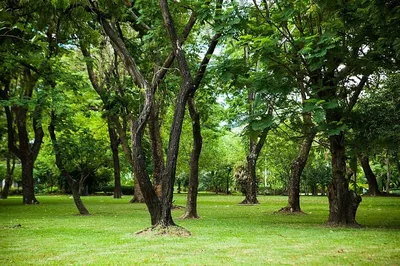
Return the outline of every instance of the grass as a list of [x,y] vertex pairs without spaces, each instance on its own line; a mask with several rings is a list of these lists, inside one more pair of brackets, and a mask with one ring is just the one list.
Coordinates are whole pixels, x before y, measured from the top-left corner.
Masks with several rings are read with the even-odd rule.
[[[129,198],[117,199],[99,196],[84,198],[84,202],[92,215],[86,217],[78,216],[72,199],[67,196],[38,196],[41,205],[23,206],[21,198],[15,197],[0,201],[0,265],[206,265],[283,265],[400,265],[400,197],[364,197],[357,215],[357,221],[365,226],[361,229],[345,228],[334,228],[323,225],[328,215],[328,201],[326,197],[302,197],[302,208],[309,215],[293,215],[273,214],[286,204],[287,198],[278,196],[259,196],[260,205],[252,206],[239,206],[242,197],[201,194],[198,200],[200,220],[178,220],[184,210],[175,210],[173,214],[177,223],[192,232],[191,237],[151,236],[138,236],[134,233],[150,226],[150,219],[144,204],[128,204]],[[175,195],[175,204],[185,205],[185,195]]]

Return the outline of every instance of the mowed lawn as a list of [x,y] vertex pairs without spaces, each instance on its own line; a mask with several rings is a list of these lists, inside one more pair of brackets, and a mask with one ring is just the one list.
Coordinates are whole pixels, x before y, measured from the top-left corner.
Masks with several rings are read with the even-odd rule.
[[[242,196],[229,196],[209,194],[201,194],[198,199],[200,220],[180,220],[183,210],[173,210],[176,223],[193,232],[191,237],[153,236],[138,236],[134,234],[150,225],[149,215],[144,204],[128,204],[129,196],[119,199],[103,196],[83,197],[84,202],[92,215],[85,217],[79,216],[70,196],[38,196],[40,205],[26,206],[21,204],[22,198],[14,197],[0,201],[0,265],[248,265],[400,265],[400,197],[363,197],[356,219],[364,228],[333,228],[325,225],[328,215],[328,201],[326,197],[302,197],[302,208],[308,215],[285,215],[273,213],[286,205],[287,198],[279,196],[259,196],[260,205],[252,206],[242,206],[237,204],[242,200]],[[185,194],[175,195],[175,204],[183,206],[185,202]]]

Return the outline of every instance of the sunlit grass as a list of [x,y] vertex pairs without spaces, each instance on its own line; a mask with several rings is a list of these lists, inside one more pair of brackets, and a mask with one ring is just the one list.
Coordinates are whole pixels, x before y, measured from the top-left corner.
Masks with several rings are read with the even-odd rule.
[[[308,215],[285,215],[273,213],[286,205],[287,198],[278,196],[259,196],[260,205],[250,206],[239,206],[242,196],[230,196],[201,194],[199,198],[199,213],[201,220],[178,220],[184,210],[175,210],[173,214],[177,223],[192,232],[192,237],[174,237],[136,236],[134,233],[149,226],[150,219],[144,204],[128,204],[129,196],[119,200],[109,197],[85,197],[84,201],[92,215],[87,217],[78,216],[72,200],[69,196],[39,196],[40,205],[23,206],[21,198],[14,197],[0,201],[0,265],[142,265],[146,264],[159,265],[258,265],[275,264],[312,265],[398,265],[400,261],[400,198],[380,197],[382,198],[364,197],[358,212],[357,221],[366,226],[360,229],[346,228],[332,228],[324,225],[328,215],[328,201],[326,197],[302,197],[302,208]],[[175,196],[175,205],[185,205],[185,194]]]

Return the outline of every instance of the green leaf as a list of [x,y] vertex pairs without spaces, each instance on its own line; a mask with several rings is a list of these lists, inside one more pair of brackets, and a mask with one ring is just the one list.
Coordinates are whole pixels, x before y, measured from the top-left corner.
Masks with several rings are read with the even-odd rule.
[[251,122],[250,124],[251,128],[255,131],[261,131],[269,127],[273,124],[274,121],[272,116],[266,116],[268,117],[264,117],[260,120],[256,120]]

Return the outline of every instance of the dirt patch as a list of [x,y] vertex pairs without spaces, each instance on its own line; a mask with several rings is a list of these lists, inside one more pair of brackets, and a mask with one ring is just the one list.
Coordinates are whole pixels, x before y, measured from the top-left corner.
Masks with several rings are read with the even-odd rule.
[[150,227],[135,233],[135,235],[146,236],[171,236],[186,237],[191,236],[191,233],[186,229],[182,227],[178,226],[162,226],[158,225],[156,226]]

